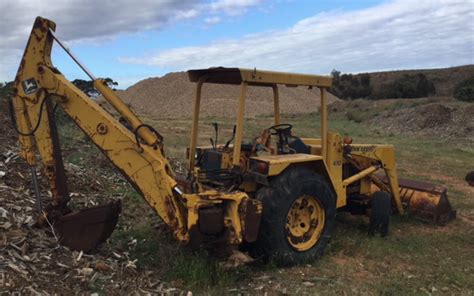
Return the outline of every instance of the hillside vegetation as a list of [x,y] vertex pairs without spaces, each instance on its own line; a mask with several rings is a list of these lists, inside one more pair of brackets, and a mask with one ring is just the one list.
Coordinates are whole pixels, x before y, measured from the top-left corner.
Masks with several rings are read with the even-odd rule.
[[5,98],[11,95],[12,90],[13,82],[9,82],[1,83],[0,81],[0,99]]
[[357,74],[343,74],[339,71],[333,70],[334,83],[331,91],[337,96],[342,99],[348,99],[365,98],[378,100],[378,99],[401,98],[415,98],[431,96],[442,97],[453,97],[460,84],[465,88],[462,91],[465,98],[470,93],[466,86],[470,84],[470,90],[472,93],[472,82],[474,78],[474,65],[463,66],[441,69],[413,70],[389,71]]

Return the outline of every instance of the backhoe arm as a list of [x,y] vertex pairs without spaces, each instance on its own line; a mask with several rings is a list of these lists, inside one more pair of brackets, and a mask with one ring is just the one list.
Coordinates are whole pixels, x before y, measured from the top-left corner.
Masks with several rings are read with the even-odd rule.
[[[21,147],[21,156],[34,168],[36,161],[36,151],[41,156],[44,172],[49,182],[54,200],[42,216],[52,219],[62,238],[62,243],[74,249],[89,250],[109,238],[117,221],[120,204],[112,203],[108,206],[84,209],[77,213],[71,213],[67,206],[69,195],[54,114],[55,107],[60,107],[107,157],[173,231],[177,239],[195,246],[203,243],[226,242],[230,244],[239,244],[244,240],[251,242],[256,240],[262,208],[260,202],[250,198],[245,192],[219,192],[214,190],[185,194],[178,188],[171,168],[163,152],[162,137],[151,126],[144,124],[106,84],[103,80],[97,79],[84,67],[55,35],[55,23],[38,16],[35,22],[16,77],[13,102],[15,121]],[[50,57],[54,39],[62,47],[93,81],[94,86],[127,122],[131,129],[127,128],[92,99],[66,79],[52,64]],[[92,239],[90,233],[96,233]],[[106,220],[103,216],[112,217]]]
[[102,80],[94,80],[94,87],[113,105],[132,127],[134,132],[127,129],[93,100],[70,82],[52,65],[50,55],[54,37],[55,24],[48,20],[37,17],[15,80],[15,96],[13,100],[17,128],[20,133],[21,156],[31,165],[35,165],[35,146],[39,153],[53,194],[53,208],[60,210],[61,214],[67,214],[66,204],[69,198],[54,116],[53,104],[58,105],[97,146],[156,211],[165,223],[169,224],[180,240],[186,240],[186,224],[180,203],[181,195],[172,176],[171,168],[161,149],[161,138],[151,127],[144,125]]

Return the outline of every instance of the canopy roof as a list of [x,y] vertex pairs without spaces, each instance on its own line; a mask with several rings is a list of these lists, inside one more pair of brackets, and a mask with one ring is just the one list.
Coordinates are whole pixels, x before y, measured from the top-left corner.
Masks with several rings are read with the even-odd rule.
[[264,86],[272,86],[276,84],[281,84],[289,86],[301,86],[330,87],[332,84],[332,78],[328,76],[290,73],[259,70],[255,69],[235,68],[216,67],[215,68],[189,70],[188,75],[191,82],[197,82],[201,79],[204,79],[206,83],[229,84],[234,84],[238,85],[243,82],[247,82],[251,85]]

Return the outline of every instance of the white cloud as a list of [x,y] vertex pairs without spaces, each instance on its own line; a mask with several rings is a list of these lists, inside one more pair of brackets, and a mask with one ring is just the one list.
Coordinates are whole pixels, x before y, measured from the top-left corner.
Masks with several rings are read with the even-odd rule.
[[212,12],[213,11],[223,11],[230,15],[237,15],[241,14],[247,10],[248,8],[256,5],[262,2],[262,0],[217,0],[209,5]]
[[[0,81],[13,79],[14,73],[19,61],[33,23],[36,16],[40,15],[55,21],[58,25],[57,30],[58,34],[63,40],[71,42],[103,42],[121,34],[133,33],[142,31],[159,29],[171,22],[194,18],[202,14],[209,13],[211,6],[213,14],[233,14],[232,5],[221,0],[210,1],[200,0],[137,0],[133,1],[125,0],[106,1],[84,0],[0,0],[0,9],[3,13],[0,19]],[[238,0],[235,8],[242,10],[257,1],[246,1]]]
[[[407,68],[440,67],[474,63],[474,5],[469,1],[429,0],[418,1],[415,6],[411,0],[399,0],[356,11],[336,11],[321,13],[309,18],[302,20],[286,30],[261,33],[237,39],[216,42],[203,46],[193,46],[177,48],[142,57],[126,57],[119,59],[125,63],[142,64],[156,66],[172,70],[179,70],[217,66],[226,66],[253,67],[287,71],[296,71],[312,73],[328,73],[334,68],[344,71],[356,72]],[[231,2],[224,0],[219,2]]]
[[209,17],[204,19],[204,22],[209,25],[214,25],[219,23],[220,21],[221,23],[221,18],[216,16],[212,16],[214,17]]

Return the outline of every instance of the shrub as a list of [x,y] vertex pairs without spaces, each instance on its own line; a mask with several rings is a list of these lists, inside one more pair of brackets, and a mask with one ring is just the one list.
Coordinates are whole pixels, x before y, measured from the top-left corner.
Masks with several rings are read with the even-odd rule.
[[454,90],[454,97],[459,100],[469,102],[474,102],[474,76],[464,80],[457,84]]
[[331,92],[335,95],[342,99],[349,100],[347,99],[363,98],[367,97],[372,93],[372,88],[370,82],[370,74],[366,73],[356,75],[348,74],[341,74],[338,70],[333,70],[331,74],[332,74],[333,78],[333,84],[331,88]]
[[13,82],[9,82],[1,83],[0,81],[0,99],[6,98],[10,96],[12,92]]
[[406,74],[392,82],[382,85],[380,93],[376,96],[381,99],[386,98],[416,98],[425,97],[436,93],[435,87],[432,81],[428,80],[424,74],[420,73],[418,74],[410,75]]
[[363,118],[360,113],[358,113],[351,111],[347,111],[346,114],[346,118],[351,121],[353,121],[357,123],[361,123],[363,120]]

